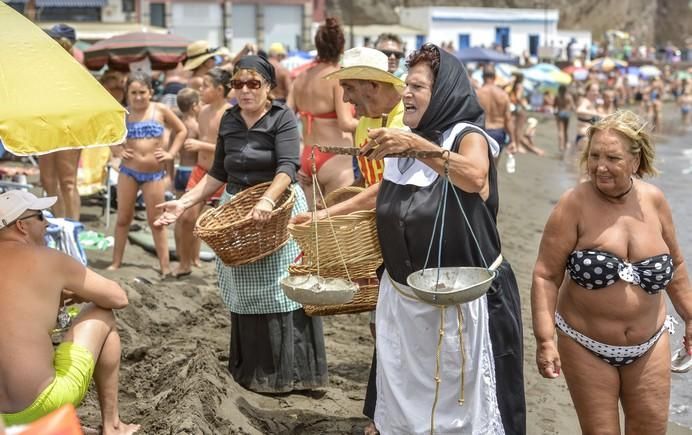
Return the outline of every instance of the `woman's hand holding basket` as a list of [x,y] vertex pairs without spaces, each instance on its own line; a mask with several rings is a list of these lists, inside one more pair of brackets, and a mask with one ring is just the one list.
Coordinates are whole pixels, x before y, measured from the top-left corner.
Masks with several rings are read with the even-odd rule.
[[269,202],[268,198],[262,197],[257,203],[251,210],[248,214],[248,217],[250,217],[260,226],[264,224],[271,218],[271,214],[274,208],[274,203]]

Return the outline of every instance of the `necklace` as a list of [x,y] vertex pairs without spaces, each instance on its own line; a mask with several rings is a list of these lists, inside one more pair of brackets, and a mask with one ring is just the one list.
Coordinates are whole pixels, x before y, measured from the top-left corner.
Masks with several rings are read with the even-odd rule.
[[599,192],[600,193],[606,197],[611,199],[615,199],[617,200],[622,198],[625,196],[632,190],[633,186],[633,178],[630,178],[630,185],[628,189],[624,192],[620,194],[616,195],[611,195],[607,194],[601,190],[594,184],[594,185]]

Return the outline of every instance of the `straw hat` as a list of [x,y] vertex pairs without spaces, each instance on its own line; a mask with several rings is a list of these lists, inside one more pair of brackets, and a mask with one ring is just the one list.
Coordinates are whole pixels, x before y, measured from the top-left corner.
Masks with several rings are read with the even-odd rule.
[[198,40],[187,46],[186,53],[186,59],[183,66],[185,70],[193,70],[197,68],[201,65],[208,59],[216,55],[220,54],[219,49],[211,48],[210,49],[208,41],[204,40]]
[[286,51],[284,45],[279,42],[275,42],[270,45],[270,46],[268,51],[269,55],[286,55]]
[[376,81],[391,84],[400,89],[405,87],[405,83],[399,78],[388,72],[388,59],[386,55],[378,50],[365,47],[357,47],[345,51],[342,58],[341,69],[325,76],[326,79],[343,79],[366,80]]

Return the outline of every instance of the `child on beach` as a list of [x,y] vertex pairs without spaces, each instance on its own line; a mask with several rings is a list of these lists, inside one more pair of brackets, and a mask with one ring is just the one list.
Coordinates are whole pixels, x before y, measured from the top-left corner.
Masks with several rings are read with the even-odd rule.
[[[187,134],[186,139],[198,139],[199,135],[199,126],[197,118],[199,114],[201,106],[199,92],[191,88],[184,88],[177,94],[176,103],[180,111],[180,118],[187,129]],[[179,157],[179,163],[175,173],[174,186],[178,198],[184,193],[192,171],[197,159],[197,152],[189,151],[184,148],[180,150]]]
[[520,144],[526,149],[540,156],[544,156],[544,150],[535,145],[533,139],[536,133],[536,128],[538,123],[537,118],[531,117],[527,120],[527,124],[521,139],[520,140]]
[[[191,173],[186,190],[192,189],[201,180],[212,166],[221,117],[232,106],[225,100],[230,90],[231,73],[216,66],[204,75],[200,95],[203,105],[198,114],[199,139],[191,138],[186,139],[184,143],[184,151],[197,153],[197,162]],[[199,203],[187,209],[176,223],[176,249],[179,259],[179,264],[174,274],[178,278],[190,275],[192,264],[199,265],[200,241],[193,234],[194,226],[204,207],[204,203]],[[219,199],[223,193],[224,187],[212,195],[212,199]]]
[[[165,183],[166,174],[164,168],[165,164],[173,159],[180,149],[187,134],[187,129],[181,120],[165,105],[151,101],[153,94],[151,78],[144,73],[132,73],[127,81],[126,94],[128,104],[127,129],[127,140],[123,146],[117,188],[117,197],[118,201],[113,260],[108,269],[115,270],[121,268],[129,228],[133,218],[137,193],[141,188],[146,208],[148,222],[152,232],[155,248],[160,266],[159,270],[163,277],[170,273],[169,255],[166,229],[152,225],[156,218],[156,205],[164,201]],[[165,124],[171,129],[171,145],[169,151],[165,150],[163,141]]]

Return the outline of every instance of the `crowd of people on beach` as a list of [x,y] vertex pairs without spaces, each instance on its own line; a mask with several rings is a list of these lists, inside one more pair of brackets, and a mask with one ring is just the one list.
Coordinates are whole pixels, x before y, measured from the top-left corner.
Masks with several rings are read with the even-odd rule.
[[[191,44],[178,69],[151,73],[106,71],[97,79],[127,110],[127,139],[112,150],[111,166],[117,173],[117,214],[111,270],[121,269],[137,202],[143,200],[162,279],[188,279],[200,261],[200,242],[192,230],[206,208],[222,206],[250,187],[267,186],[246,217],[263,227],[287,190],[294,194],[291,224],[300,225],[374,208],[383,264],[378,270],[379,292],[376,310],[371,313],[371,332],[375,342],[363,412],[371,421],[363,430],[366,435],[409,433],[527,434],[523,373],[524,350],[519,289],[511,265],[503,255],[498,225],[498,169],[521,176],[514,154],[555,155],[582,168],[582,180],[560,198],[547,220],[533,274],[531,301],[537,370],[547,379],[565,376],[583,433],[620,433],[619,403],[625,415],[624,426],[648,434],[666,433],[672,368],[668,334],[678,322],[685,331],[680,357],[689,369],[692,352],[692,292],[669,206],[662,191],[643,179],[656,175],[654,133],[662,129],[662,101],[673,101],[679,108],[683,127],[692,124],[692,83],[665,66],[660,76],[631,83],[623,72],[591,70],[587,78],[543,93],[540,107],[532,106],[521,71],[501,83],[494,65],[480,65],[481,84],[445,45],[428,43],[409,51],[397,35],[384,33],[369,47],[345,48],[344,32],[336,19],[328,17],[315,34],[316,59],[295,73],[281,65],[287,49],[275,42],[266,53],[249,44],[234,56],[201,40]],[[0,254],[6,261],[0,287],[0,315],[11,334],[0,335],[0,425],[28,424],[64,404],[80,405],[93,378],[98,392],[103,434],[131,434],[140,426],[121,422],[118,409],[118,377],[121,349],[114,311],[128,306],[124,289],[63,253],[44,246],[47,212],[79,221],[79,196],[74,188],[80,151],[59,151],[38,159],[45,198],[17,189],[0,194]],[[300,304],[284,295],[280,282],[302,250],[293,239],[274,252],[249,264],[229,266],[217,260],[218,291],[231,316],[228,370],[236,383],[256,393],[271,394],[323,388],[329,383],[321,317],[307,315]],[[408,277],[429,266],[482,268],[493,272],[488,292],[469,302],[438,306],[418,299]],[[50,341],[56,318],[71,303],[82,307],[57,347]],[[552,117],[556,124],[555,150],[545,150],[535,143],[536,128]],[[363,187],[357,195],[333,205],[314,202],[314,191],[326,194],[352,186]],[[76,38],[70,26],[58,25],[50,33],[70,52]],[[167,227],[173,227],[178,265],[171,267]],[[356,156],[320,151],[318,144],[359,150]],[[671,300],[681,322],[666,313],[665,293]],[[576,120],[576,137],[570,137],[570,123]]]

